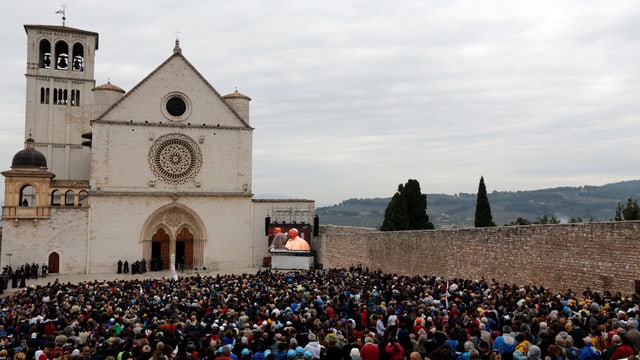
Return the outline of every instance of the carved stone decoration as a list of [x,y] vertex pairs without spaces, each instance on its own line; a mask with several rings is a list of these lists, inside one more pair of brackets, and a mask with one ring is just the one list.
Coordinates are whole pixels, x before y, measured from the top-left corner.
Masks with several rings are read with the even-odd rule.
[[172,211],[168,213],[167,213],[165,217],[165,220],[166,224],[172,228],[175,228],[182,224],[184,219],[184,214],[178,211]]
[[202,154],[201,150],[194,140],[187,136],[182,134],[168,134],[158,138],[151,147],[148,156],[149,165],[152,172],[157,176],[159,180],[168,184],[177,185],[183,184],[197,176],[202,166]]

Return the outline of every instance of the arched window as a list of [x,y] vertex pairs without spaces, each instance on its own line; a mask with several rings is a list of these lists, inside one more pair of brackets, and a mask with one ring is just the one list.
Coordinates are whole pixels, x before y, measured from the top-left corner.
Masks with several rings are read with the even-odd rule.
[[60,206],[61,204],[61,193],[59,190],[55,190],[52,192],[51,199],[51,206]]
[[65,206],[74,206],[75,198],[75,194],[72,190],[68,190],[65,194]]
[[63,41],[58,41],[55,46],[56,64],[56,69],[64,70],[68,70],[69,53],[69,49],[67,43]]
[[36,199],[36,192],[34,187],[30,185],[26,185],[20,189],[20,201],[19,206],[26,207],[33,207],[37,204],[35,203]]
[[50,68],[51,66],[51,44],[48,39],[44,39],[40,41],[39,52],[39,67],[42,68]]
[[87,191],[83,190],[79,192],[79,196],[78,205],[81,206],[88,206],[88,199],[89,195]]
[[76,43],[73,47],[73,55],[72,70],[75,71],[83,71],[84,67],[84,48],[82,44],[80,43]]

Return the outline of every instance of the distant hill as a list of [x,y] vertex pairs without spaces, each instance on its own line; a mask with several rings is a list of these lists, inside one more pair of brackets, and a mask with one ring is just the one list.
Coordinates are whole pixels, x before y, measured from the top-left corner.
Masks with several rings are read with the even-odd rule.
[[[554,215],[566,224],[572,218],[581,218],[584,222],[593,221],[607,221],[614,218],[616,209],[619,203],[626,203],[627,198],[640,199],[640,179],[598,186],[564,187],[527,191],[503,192],[494,191],[488,195],[494,221],[498,225],[510,224],[520,217],[532,222],[546,214],[550,217]],[[346,200],[337,205],[316,208],[316,212],[322,225],[336,225],[379,228],[384,218],[385,210],[390,198],[356,199]],[[473,227],[476,201],[476,193],[460,193],[455,195],[437,194],[427,194],[427,211],[431,222],[438,228],[452,228]]]

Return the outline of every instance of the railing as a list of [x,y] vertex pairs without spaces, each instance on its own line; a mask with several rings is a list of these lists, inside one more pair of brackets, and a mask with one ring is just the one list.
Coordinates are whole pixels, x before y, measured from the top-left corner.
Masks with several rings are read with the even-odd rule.
[[45,219],[51,217],[51,207],[27,207],[7,206],[3,206],[2,211],[2,215],[3,219]]

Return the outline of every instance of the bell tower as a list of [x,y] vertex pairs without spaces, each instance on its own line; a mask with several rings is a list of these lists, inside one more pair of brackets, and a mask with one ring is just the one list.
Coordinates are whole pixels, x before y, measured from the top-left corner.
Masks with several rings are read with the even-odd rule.
[[24,25],[28,39],[26,81],[25,138],[30,134],[37,142],[35,148],[45,156],[49,165],[49,171],[55,174],[57,180],[88,180],[90,168],[90,149],[82,146],[82,134],[89,132],[93,101],[95,52],[98,48],[98,34],[66,26],[44,25]]

